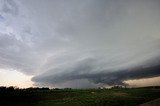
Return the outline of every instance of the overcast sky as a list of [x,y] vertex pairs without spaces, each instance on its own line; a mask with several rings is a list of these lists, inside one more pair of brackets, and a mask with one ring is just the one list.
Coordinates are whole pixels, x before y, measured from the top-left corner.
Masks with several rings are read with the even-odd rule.
[[15,70],[27,76],[32,76],[31,80],[35,86],[67,87],[76,87],[80,88],[106,86],[118,84],[125,84],[124,81],[129,80],[145,78],[160,77],[160,0],[66,0],[0,0],[0,67],[3,71],[8,70],[6,75]]

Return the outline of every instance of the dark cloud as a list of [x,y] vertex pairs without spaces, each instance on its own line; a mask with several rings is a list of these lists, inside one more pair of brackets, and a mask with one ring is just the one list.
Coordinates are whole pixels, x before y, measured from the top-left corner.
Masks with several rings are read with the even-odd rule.
[[2,15],[0,15],[0,21],[3,21],[4,19]]
[[4,0],[4,4],[2,6],[2,11],[6,13],[8,13],[14,15],[18,15],[18,5],[13,1],[15,0]]
[[107,73],[106,74],[104,73],[103,75],[103,73],[100,75],[95,75],[98,77],[93,77],[93,80],[91,77],[91,81],[95,82],[96,83],[102,83],[110,85],[121,85],[126,84],[122,81],[135,79],[148,78],[160,76],[160,72],[158,71],[160,68],[160,66],[153,66],[155,67],[144,68],[140,68],[129,70],[120,71]]
[[[94,85],[99,85],[103,86],[110,85],[108,86],[117,85],[123,85],[125,84],[124,81],[129,80],[135,79],[148,78],[153,77],[160,76],[160,66],[159,64],[155,66],[154,65],[152,66],[147,67],[141,66],[135,68],[122,70],[115,71],[111,70],[101,70],[103,69],[96,70],[93,72],[94,69],[96,69],[96,64],[94,59],[87,59],[78,63],[76,67],[71,67],[62,71],[62,73],[58,73],[54,74],[53,70],[50,71],[38,76],[32,78],[32,81],[34,81],[38,83],[41,83],[45,85],[45,83],[48,84],[55,86],[55,85],[57,86],[66,87],[62,84],[69,82],[67,81],[71,82],[66,86],[75,87],[76,83],[74,82],[79,82],[83,83],[89,81],[87,82],[93,83],[91,84],[95,86],[90,86],[92,87],[97,87]],[[84,87],[82,86],[84,85],[80,86],[78,87]],[[54,69],[57,70],[61,70],[59,69]]]

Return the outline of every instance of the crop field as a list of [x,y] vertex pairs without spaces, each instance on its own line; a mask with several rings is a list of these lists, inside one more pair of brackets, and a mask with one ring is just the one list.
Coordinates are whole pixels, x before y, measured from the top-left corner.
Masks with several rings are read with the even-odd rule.
[[0,100],[1,106],[137,106],[146,102],[156,99],[160,98],[160,87],[149,87],[147,88],[122,88],[102,89],[62,89],[42,90],[26,90],[22,89],[14,90],[1,90],[0,93]]

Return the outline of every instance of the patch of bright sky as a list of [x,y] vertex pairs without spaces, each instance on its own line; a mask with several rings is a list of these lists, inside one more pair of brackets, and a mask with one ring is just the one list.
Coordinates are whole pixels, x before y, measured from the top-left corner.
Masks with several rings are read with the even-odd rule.
[[160,86],[160,76],[158,77],[148,78],[138,79],[123,81],[128,84],[129,84],[130,87],[138,87],[151,86]]
[[34,76],[28,76],[15,70],[8,70],[0,69],[0,86],[15,86],[21,88],[25,88],[33,86],[33,81],[32,83],[31,78]]

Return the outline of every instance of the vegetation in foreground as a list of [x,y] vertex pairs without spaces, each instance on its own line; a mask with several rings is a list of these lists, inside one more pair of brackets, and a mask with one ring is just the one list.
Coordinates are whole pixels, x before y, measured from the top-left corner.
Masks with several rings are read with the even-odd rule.
[[6,106],[92,106],[136,106],[145,102],[159,98],[160,98],[160,87],[152,87],[134,88],[122,88],[102,89],[70,89],[68,88],[64,89],[60,89],[36,88],[20,89],[12,87],[7,88],[5,87],[0,87],[0,101],[1,105]]

